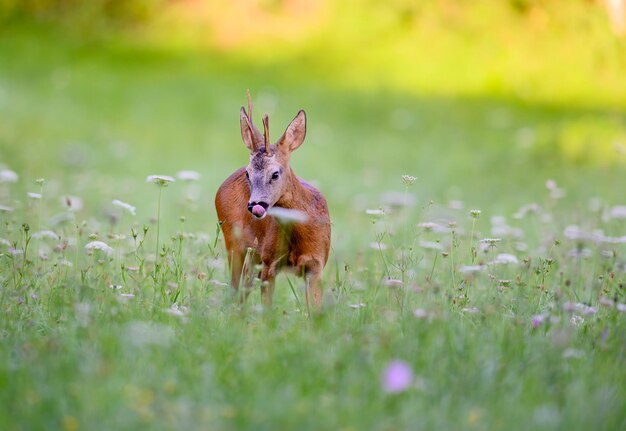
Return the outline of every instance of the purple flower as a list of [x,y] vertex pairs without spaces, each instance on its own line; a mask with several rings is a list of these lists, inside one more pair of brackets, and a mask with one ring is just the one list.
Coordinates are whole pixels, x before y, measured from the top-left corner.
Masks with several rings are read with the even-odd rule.
[[390,393],[399,393],[409,388],[413,381],[414,375],[411,366],[402,360],[396,360],[389,363],[383,372],[382,381],[382,385],[385,392]]
[[532,326],[533,328],[537,328],[542,325],[546,318],[547,317],[543,314],[539,314],[532,317]]

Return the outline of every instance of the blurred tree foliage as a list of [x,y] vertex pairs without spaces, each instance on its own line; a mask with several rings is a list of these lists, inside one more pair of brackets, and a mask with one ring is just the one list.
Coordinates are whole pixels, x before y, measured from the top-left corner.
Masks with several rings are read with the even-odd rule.
[[0,29],[42,24],[59,28],[73,39],[86,40],[85,36],[115,38],[161,49],[220,53],[257,66],[279,66],[281,76],[322,80],[345,87],[367,89],[377,88],[423,95],[507,97],[534,102],[603,105],[623,108],[626,98],[626,38],[623,33],[626,20],[626,0],[284,0],[0,0]]
[[[277,15],[292,12],[299,9],[317,9],[324,4],[328,4],[329,0],[143,0],[0,0],[0,19],[5,22],[10,20],[47,21],[71,22],[80,26],[98,23],[114,24],[145,23],[158,16],[169,13],[171,9],[180,8],[190,9],[197,13],[212,13],[219,12],[227,14],[232,10],[245,9],[256,15],[273,14]],[[414,17],[426,11],[435,9],[442,15],[462,13],[466,15],[476,2],[465,0],[391,0],[383,2],[369,0],[347,1],[351,6],[366,10],[392,12],[400,22],[411,23]],[[493,2],[493,6],[499,8],[504,6],[519,14],[531,14],[540,9],[570,9],[573,4],[591,9],[605,8],[610,9],[609,4],[622,1],[594,0],[569,0],[565,3],[561,0],[507,0],[502,2]]]
[[80,30],[84,30],[95,25],[98,29],[104,26],[146,22],[155,17],[165,4],[167,0],[0,0],[0,22],[54,22],[65,24],[70,24]]

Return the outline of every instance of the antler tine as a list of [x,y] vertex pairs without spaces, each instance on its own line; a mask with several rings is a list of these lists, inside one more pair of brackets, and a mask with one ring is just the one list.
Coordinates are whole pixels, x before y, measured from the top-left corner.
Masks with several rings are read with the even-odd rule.
[[251,100],[251,96],[250,91],[251,90],[247,89],[248,111],[248,116],[251,122],[252,120],[252,108],[253,106]]
[[269,119],[268,114],[265,114],[262,120],[264,128],[264,138],[265,152],[267,156],[272,156],[269,139]]
[[247,92],[248,106],[247,121],[249,125],[253,135],[253,141],[255,141],[255,146],[258,148],[262,144],[263,138],[258,128],[254,125],[253,120],[252,111],[253,107],[250,92],[248,88]]

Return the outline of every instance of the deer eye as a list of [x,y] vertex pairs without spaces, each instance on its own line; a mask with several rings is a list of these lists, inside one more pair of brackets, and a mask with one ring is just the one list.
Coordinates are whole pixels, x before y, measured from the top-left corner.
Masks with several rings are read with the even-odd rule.
[[271,179],[273,180],[277,180],[279,177],[279,172],[277,171],[273,173]]
[[249,179],[249,175],[248,171],[245,171],[246,179],[250,180]]

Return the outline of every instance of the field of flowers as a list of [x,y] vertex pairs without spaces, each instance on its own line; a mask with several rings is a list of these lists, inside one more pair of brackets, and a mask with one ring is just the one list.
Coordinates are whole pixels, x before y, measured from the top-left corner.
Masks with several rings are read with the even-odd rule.
[[[106,217],[86,217],[82,198],[56,194],[47,188],[48,179],[37,179],[26,197],[13,192],[20,175],[6,167],[0,173],[3,203],[1,248],[2,304],[2,422],[10,429],[60,428],[65,429],[239,429],[243,428],[362,429],[442,428],[501,429],[620,429],[626,421],[624,357],[625,352],[626,208],[595,199],[576,224],[563,225],[568,216],[555,209],[565,190],[548,180],[544,205],[525,204],[512,214],[490,214],[455,201],[445,205],[416,205],[411,190],[416,178],[406,175],[398,179],[405,192],[384,197],[379,207],[365,209],[359,216],[369,222],[369,247],[352,250],[352,259],[340,263],[333,257],[326,271],[325,309],[308,319],[301,282],[290,275],[280,280],[274,309],[264,310],[256,289],[243,307],[232,298],[219,228],[209,231],[187,230],[184,205],[180,205],[179,227],[165,235],[156,216],[147,224],[137,223],[135,206],[113,199]],[[161,193],[173,192],[174,185],[191,188],[201,174],[183,170],[175,177],[151,176],[157,215]]]
[[[423,96],[343,89],[282,71],[284,64],[256,68],[213,53],[207,56],[109,44],[92,46],[56,33],[5,33],[0,40],[0,257],[0,426],[1,430],[274,429],[331,430],[540,430],[571,429],[620,430],[626,427],[626,215],[623,108],[524,101],[489,96]],[[258,280],[248,301],[241,305],[232,297],[223,241],[213,209],[214,192],[225,177],[248,161],[239,133],[238,110],[250,87],[259,113],[269,111],[274,130],[280,130],[301,106],[307,110],[309,125],[306,142],[291,158],[296,173],[316,184],[327,197],[333,225],[332,251],[324,276],[324,305],[320,313],[307,316],[302,280],[286,273],[278,278],[273,309],[262,308]]]

